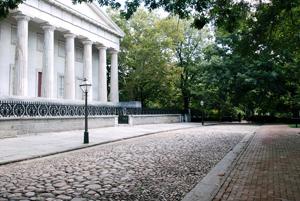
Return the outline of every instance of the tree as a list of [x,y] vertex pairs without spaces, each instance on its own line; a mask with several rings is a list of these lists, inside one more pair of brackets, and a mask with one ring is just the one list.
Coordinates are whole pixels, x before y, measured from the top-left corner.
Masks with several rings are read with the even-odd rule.
[[171,23],[160,19],[155,15],[139,9],[131,19],[127,21],[118,15],[113,15],[117,23],[125,31],[126,35],[121,43],[122,49],[120,55],[120,80],[122,80],[120,86],[122,100],[134,100],[141,101],[143,106],[160,107],[174,107],[178,106],[178,101],[175,101],[178,96],[177,84],[178,78],[178,71],[170,60],[172,60],[172,51],[174,50],[172,39],[167,33],[172,33],[167,29],[174,26],[168,24]]
[[23,0],[4,0],[0,1],[0,19],[7,16],[10,10],[17,8],[19,4],[23,3],[25,1]]
[[211,41],[212,36],[207,27],[200,31],[196,29],[191,27],[191,24],[187,21],[178,22],[181,27],[182,32],[183,36],[181,40],[177,40],[175,43],[176,47],[176,52],[175,56],[177,65],[181,70],[180,78],[180,89],[182,94],[183,102],[183,107],[186,112],[190,108],[190,104],[192,96],[196,94],[192,92],[192,87],[194,83],[193,81],[199,72],[199,65],[202,61],[203,57],[203,51],[206,47]]
[[[227,0],[201,0],[197,1],[183,0],[179,1],[175,0],[169,1],[143,0],[125,0],[125,8],[120,11],[128,20],[136,11],[142,5],[150,11],[154,9],[161,8],[163,9],[171,14],[179,16],[182,19],[187,19],[191,17],[194,19],[194,26],[200,29],[204,27],[207,23],[211,21],[215,21],[217,25],[222,25],[226,24],[227,28],[233,28],[240,18],[245,15],[245,10],[249,9],[249,4],[243,1]],[[8,13],[9,9],[13,9],[26,0],[4,0],[0,5],[0,17],[5,17]],[[96,0],[100,6],[110,6],[113,8],[120,8],[121,6],[120,2],[113,0]],[[94,0],[72,0],[73,3],[92,2]]]
[[198,76],[198,82],[202,83],[205,87],[205,91],[209,96],[214,106],[226,112],[236,108],[242,109],[248,115],[258,114],[263,115],[268,114],[273,115],[282,114],[289,115],[289,112],[298,113],[299,107],[298,101],[299,79],[299,46],[298,31],[296,27],[300,26],[299,15],[299,4],[295,3],[290,9],[289,4],[279,0],[272,3],[262,3],[257,5],[254,11],[249,11],[246,18],[240,20],[238,26],[232,31],[222,27],[217,27],[216,38],[216,44],[206,50],[205,62],[203,64],[203,74]]
[[[297,115],[300,108],[300,79],[300,42],[299,38],[300,16],[300,0],[289,1],[283,0],[253,1],[220,0],[178,1],[131,0],[125,2],[125,8],[121,11],[123,18],[118,14],[114,15],[116,21],[126,34],[122,42],[122,51],[120,55],[120,86],[122,100],[140,100],[144,105],[154,107],[182,107],[186,110],[191,107],[198,108],[200,99],[205,101],[205,105],[213,112],[218,111],[220,115],[231,115],[238,111],[247,115],[262,114],[285,116],[292,114]],[[136,9],[142,3],[150,10],[160,7],[173,15],[166,19],[160,19],[156,16]],[[0,2],[1,17],[21,1],[7,1]],[[209,23],[215,30],[215,40],[213,44],[206,42],[210,35],[205,25]],[[110,5],[115,8],[121,7],[117,0],[96,0],[101,5]],[[73,3],[92,2],[92,0],[74,0]],[[193,17],[193,21],[177,19]],[[195,25],[200,31],[190,26]]]

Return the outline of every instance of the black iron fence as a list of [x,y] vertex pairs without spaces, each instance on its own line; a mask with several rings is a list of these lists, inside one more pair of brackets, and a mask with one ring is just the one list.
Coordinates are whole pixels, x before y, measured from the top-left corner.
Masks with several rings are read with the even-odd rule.
[[[48,102],[28,101],[6,100],[0,100],[0,118],[26,117],[51,117],[84,116],[84,105],[76,104],[68,104]],[[160,109],[138,108],[131,108],[111,106],[89,105],[88,110],[89,116],[112,115],[124,115],[122,116],[131,115],[135,115],[158,114],[179,114],[183,113],[179,110],[167,109]]]

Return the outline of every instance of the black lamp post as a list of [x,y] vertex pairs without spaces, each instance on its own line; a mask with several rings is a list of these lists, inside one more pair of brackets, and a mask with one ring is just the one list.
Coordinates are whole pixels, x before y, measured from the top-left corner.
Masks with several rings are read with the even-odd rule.
[[80,84],[80,87],[83,92],[84,92],[85,96],[85,125],[84,138],[84,142],[82,143],[87,144],[89,143],[88,123],[88,107],[87,103],[88,93],[89,90],[92,85],[90,84],[86,78],[84,78],[82,84]]
[[204,102],[202,99],[200,102],[202,113],[201,118],[202,116],[202,125],[204,125],[204,110],[203,105],[204,107]]

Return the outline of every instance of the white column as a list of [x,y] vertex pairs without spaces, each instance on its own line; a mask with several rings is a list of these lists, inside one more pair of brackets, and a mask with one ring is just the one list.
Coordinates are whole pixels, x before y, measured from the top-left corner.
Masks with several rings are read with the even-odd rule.
[[109,52],[111,52],[111,69],[110,86],[110,101],[114,103],[118,103],[119,101],[119,97],[118,80],[118,51],[114,50],[113,50]]
[[[82,42],[84,45],[84,78],[86,78],[91,84],[93,83],[92,78],[92,43],[93,45],[92,41],[88,40],[83,40]],[[88,94],[88,98],[91,102],[93,99],[93,91],[92,86]]]
[[27,16],[23,15],[18,15],[14,17],[17,19],[17,41],[16,45],[15,62],[15,70],[13,88],[13,94],[19,96],[27,96],[28,94],[28,21],[31,19]]
[[42,27],[44,31],[44,49],[43,60],[42,81],[42,96],[48,98],[54,98],[54,87],[53,89],[54,83],[54,33],[55,27],[50,25],[44,25]]
[[65,51],[66,55],[65,62],[64,81],[64,98],[66,99],[70,99],[75,100],[75,55],[74,57],[75,51],[74,45],[75,41],[75,35],[71,33],[69,33],[64,35],[65,39],[66,37]]
[[107,102],[107,71],[106,66],[107,68],[106,59],[106,49],[108,49],[104,46],[98,46],[99,54],[99,60],[98,77],[98,87],[99,101],[102,102]]

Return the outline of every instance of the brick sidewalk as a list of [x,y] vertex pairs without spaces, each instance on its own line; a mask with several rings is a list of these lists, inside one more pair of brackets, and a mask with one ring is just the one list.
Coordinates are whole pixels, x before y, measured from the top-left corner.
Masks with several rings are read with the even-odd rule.
[[223,185],[213,200],[213,201],[228,200],[243,201],[241,200],[254,201],[300,201],[300,129],[292,129],[282,125],[278,125],[274,126],[264,126],[258,130],[256,134],[245,151],[236,163],[235,166]]

